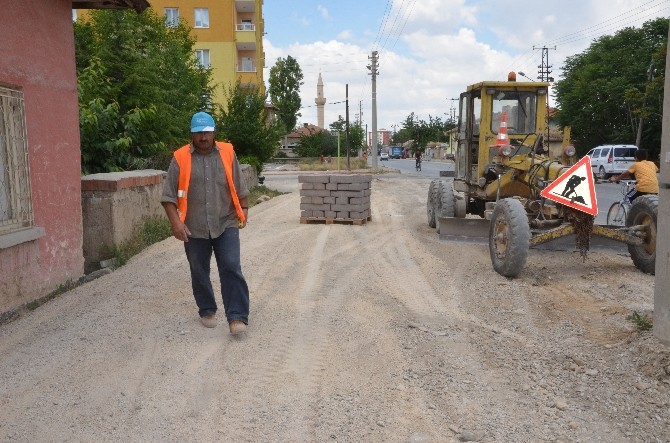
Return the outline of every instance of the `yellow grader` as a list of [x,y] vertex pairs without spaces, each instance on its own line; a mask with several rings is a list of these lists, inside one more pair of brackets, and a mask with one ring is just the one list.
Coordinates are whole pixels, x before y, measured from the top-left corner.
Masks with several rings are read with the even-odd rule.
[[637,198],[630,210],[624,227],[594,225],[594,216],[587,213],[542,197],[541,192],[576,162],[574,147],[567,145],[561,155],[551,158],[542,140],[547,128],[547,97],[549,84],[544,82],[517,82],[515,74],[510,72],[508,82],[486,81],[471,85],[460,96],[460,108],[453,178],[435,179],[430,184],[427,201],[428,226],[438,229],[440,237],[448,240],[472,242],[488,242],[493,268],[502,275],[515,278],[525,266],[529,248],[549,245],[559,239],[574,234],[576,247],[585,258],[594,236],[608,242],[627,246],[633,262],[642,271],[653,275],[655,264],[656,225],[658,201],[657,196],[647,195]]

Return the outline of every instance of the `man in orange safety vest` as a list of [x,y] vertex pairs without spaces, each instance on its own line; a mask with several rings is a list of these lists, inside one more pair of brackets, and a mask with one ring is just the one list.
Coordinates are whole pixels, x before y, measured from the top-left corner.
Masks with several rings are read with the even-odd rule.
[[248,214],[248,191],[232,144],[215,141],[215,124],[212,116],[204,112],[199,112],[193,115],[191,122],[191,143],[176,150],[168,170],[161,201],[171,225],[173,236],[183,242],[190,269],[193,294],[197,305],[201,323],[206,327],[212,328],[217,325],[216,313],[217,307],[210,276],[210,265],[212,252],[216,259],[224,309],[231,333],[235,335],[245,332],[248,324],[249,306],[249,290],[241,268],[239,230],[246,226]]

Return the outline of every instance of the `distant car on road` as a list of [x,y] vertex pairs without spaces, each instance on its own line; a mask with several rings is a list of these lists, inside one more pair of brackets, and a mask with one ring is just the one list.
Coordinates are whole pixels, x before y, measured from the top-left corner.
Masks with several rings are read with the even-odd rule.
[[601,180],[605,180],[613,175],[620,174],[628,169],[635,161],[635,153],[638,148],[634,145],[603,145],[590,150],[587,154],[590,158],[591,166],[594,174]]
[[387,162],[389,159],[389,154],[386,152],[382,152],[380,155],[380,161],[386,160]]

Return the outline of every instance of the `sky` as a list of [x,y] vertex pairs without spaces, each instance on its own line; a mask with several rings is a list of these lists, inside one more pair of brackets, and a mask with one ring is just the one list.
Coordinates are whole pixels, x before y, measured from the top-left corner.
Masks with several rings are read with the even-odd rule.
[[[377,129],[398,130],[413,111],[417,118],[428,121],[430,117],[446,120],[450,116],[457,116],[458,98],[468,85],[487,80],[506,80],[509,71],[523,72],[530,79],[537,80],[544,53],[554,80],[561,79],[561,68],[566,58],[583,52],[601,35],[612,35],[625,27],[639,27],[646,21],[670,16],[670,0],[515,0],[501,1],[477,0],[264,0],[263,11],[265,23],[264,49],[266,57],[264,76],[267,85],[270,69],[279,57],[291,56],[298,61],[304,76],[300,92],[302,103],[298,125],[305,123],[317,124],[316,96],[318,75],[322,74],[326,103],[324,110],[325,126],[346,115],[347,84],[350,121],[360,120],[372,130],[372,87],[369,66],[372,51],[378,51],[378,75],[376,81]],[[528,81],[518,74],[518,81]]]

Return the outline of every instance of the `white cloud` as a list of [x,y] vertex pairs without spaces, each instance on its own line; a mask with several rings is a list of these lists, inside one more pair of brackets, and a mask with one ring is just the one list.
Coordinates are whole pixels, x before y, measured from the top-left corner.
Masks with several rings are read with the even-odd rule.
[[330,16],[327,8],[321,5],[317,5],[317,9],[322,17],[326,19],[330,19],[331,18]]
[[336,38],[338,39],[345,40],[350,40],[353,38],[353,34],[351,30],[345,29],[338,34]]
[[[354,120],[361,104],[364,123],[371,123],[371,76],[366,68],[372,48],[379,50],[379,75],[377,79],[377,100],[378,128],[389,128],[403,121],[413,111],[418,118],[427,120],[429,115],[443,119],[457,103],[451,102],[470,84],[485,80],[505,80],[509,71],[521,71],[534,80],[542,59],[542,47],[546,45],[553,77],[559,79],[561,65],[565,57],[584,51],[593,39],[603,34],[613,34],[625,22],[608,20],[630,18],[624,13],[632,9],[643,14],[642,4],[651,1],[668,9],[667,0],[552,0],[538,3],[533,0],[520,0],[511,7],[483,0],[477,3],[467,0],[393,0],[392,7],[385,18],[380,20],[374,33],[365,27],[370,23],[333,22],[348,27],[332,33],[335,38],[317,41],[305,40],[276,49],[269,40],[264,43],[268,69],[277,57],[291,55],[297,59],[304,73],[301,95],[303,106],[300,122],[317,123],[315,101],[318,74],[322,74],[326,99],[325,118],[326,125],[345,115],[345,100],[345,85],[349,85],[350,120]],[[322,35],[311,33],[309,39]]]

